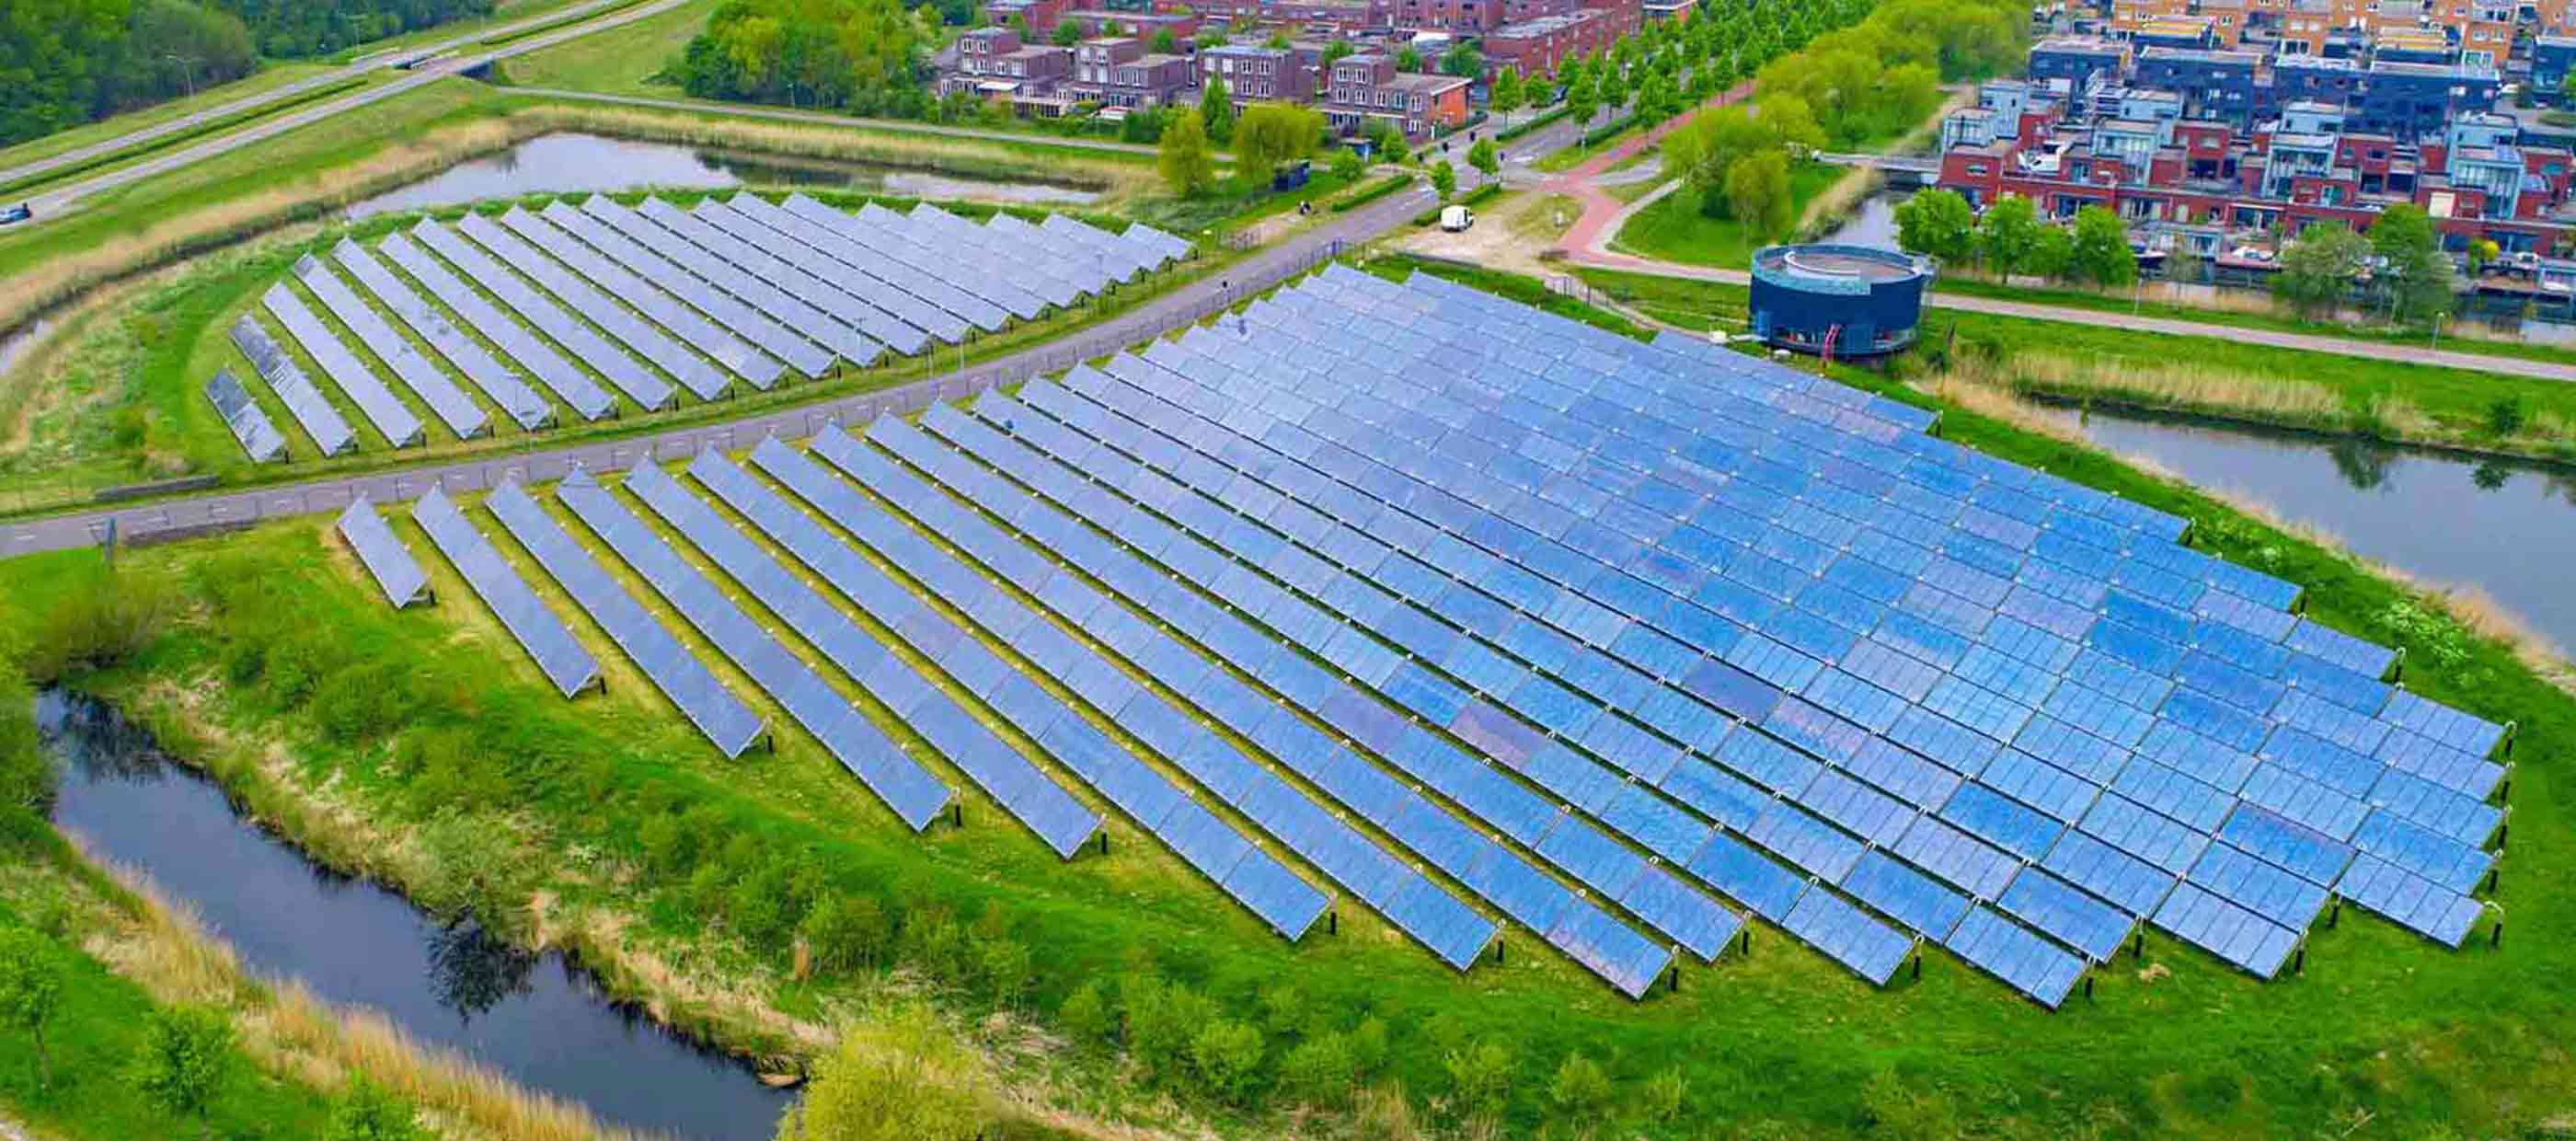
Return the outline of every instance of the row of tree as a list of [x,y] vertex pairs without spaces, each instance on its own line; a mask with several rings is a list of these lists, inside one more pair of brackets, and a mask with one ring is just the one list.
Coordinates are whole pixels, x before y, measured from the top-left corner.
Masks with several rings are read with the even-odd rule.
[[2030,276],[2106,288],[2124,287],[2137,281],[2138,265],[2123,222],[2107,208],[2089,205],[2078,211],[2069,227],[2043,219],[2029,198],[2005,194],[1980,216],[1959,193],[1944,189],[1921,191],[1896,208],[1900,248],[1953,265],[1978,265],[1999,276]]
[[687,92],[696,97],[851,110],[860,114],[920,118],[932,110],[923,55],[939,14],[933,5],[909,12],[894,0],[729,0],[712,14],[705,29],[690,40],[669,70]]
[[2310,223],[2281,248],[2272,289],[2281,302],[2303,318],[2328,314],[2355,297],[2384,308],[2391,320],[2420,324],[2432,322],[2452,308],[2456,287],[2452,265],[2429,214],[2411,202],[2386,206],[2364,235],[2338,223]]

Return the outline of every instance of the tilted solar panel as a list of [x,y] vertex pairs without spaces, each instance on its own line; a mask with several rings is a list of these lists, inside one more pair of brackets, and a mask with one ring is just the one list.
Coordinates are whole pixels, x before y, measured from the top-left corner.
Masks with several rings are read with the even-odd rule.
[[488,415],[402,337],[321,261],[308,254],[299,258],[293,272],[351,332],[409,388],[461,440],[490,432]]
[[378,249],[487,340],[525,368],[586,420],[597,420],[615,413],[615,398],[567,360],[499,310],[401,232],[388,235]]
[[418,417],[312,313],[292,291],[282,283],[272,285],[262,296],[263,307],[280,323],[332,381],[336,383],[391,446],[397,449],[419,443],[424,429]]
[[388,599],[397,609],[428,598],[430,593],[426,575],[414,557],[366,497],[355,498],[337,519],[336,529],[358,557]]
[[[439,254],[582,363],[595,370],[621,392],[647,410],[663,409],[675,404],[675,390],[648,367],[614,345],[474,245],[430,219],[423,219],[409,234]],[[549,280],[566,281],[570,275],[505,234],[498,237],[517,249],[527,261],[544,265]],[[589,290],[574,283],[577,291],[589,298]],[[536,362],[522,358],[522,363],[537,369]],[[621,312],[617,318],[632,321]],[[567,389],[557,386],[559,396]]]
[[434,487],[413,506],[413,517],[476,593],[563,695],[570,698],[599,679],[598,664],[553,611],[439,487]]
[[285,458],[287,445],[284,437],[228,368],[220,368],[203,386],[204,394],[250,459],[257,463],[275,462]]
[[[496,224],[474,215],[459,223],[460,230],[538,281],[589,319],[684,383],[702,399],[718,399],[729,389],[728,371],[762,389],[774,384],[786,367],[712,325],[683,304],[533,214],[514,208]],[[703,360],[670,340],[675,336],[705,355]],[[628,313],[619,300],[650,321]]]
[[325,456],[341,454],[355,448],[355,434],[337,408],[332,406],[292,357],[262,328],[254,317],[244,314],[230,329],[230,338],[253,365]]
[[333,257],[380,301],[523,428],[532,430],[553,424],[553,409],[541,396],[385,268],[373,254],[345,238],[333,251]]

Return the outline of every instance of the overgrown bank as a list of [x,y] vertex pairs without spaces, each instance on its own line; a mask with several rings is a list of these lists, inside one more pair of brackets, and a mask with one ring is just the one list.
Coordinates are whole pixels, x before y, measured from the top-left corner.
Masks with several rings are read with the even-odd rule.
[[[2312,937],[2306,975],[2261,985],[2152,933],[2145,960],[2102,971],[2095,1001],[2047,1016],[1936,953],[1922,982],[1875,993],[1778,933],[1641,1006],[1614,999],[1517,933],[1506,961],[1454,977],[1365,916],[1346,911],[1341,934],[1288,949],[1227,906],[1144,837],[1116,827],[1111,856],[1060,863],[978,803],[967,826],[913,838],[793,732],[774,754],[719,762],[628,673],[603,696],[563,705],[459,587],[433,610],[388,614],[310,520],[279,523],[230,540],[127,553],[120,574],[167,567],[188,603],[134,660],[83,682],[148,715],[230,781],[254,771],[285,795],[332,806],[282,822],[326,850],[331,828],[425,900],[449,891],[525,918],[527,931],[590,929],[641,995],[740,1049],[814,1052],[807,1035],[890,988],[937,995],[952,1012],[994,1015],[976,1041],[1035,1102],[1161,1127],[1209,1120],[1228,1133],[1284,1132],[1296,1105],[1329,1110],[1305,1127],[1375,1136],[1489,1120],[1517,1134],[1554,1119],[1665,1137],[1719,1122],[1748,1135],[2247,1136],[2373,1125],[2395,1134],[2532,1130],[2576,1103],[2556,1031],[2571,1014],[2561,953],[2576,907],[2545,889],[2567,870],[2567,809],[2548,760],[2576,742],[2576,705],[2515,660],[2511,650],[2337,555],[2082,447],[1948,406],[1945,435],[2196,519],[2206,549],[2304,583],[2319,619],[2408,649],[2411,680],[2432,696],[2521,724],[2512,861],[2501,889],[2514,929],[2501,948],[2446,953],[2358,913]],[[79,554],[0,564],[10,596],[41,603],[77,588]],[[1527,279],[1467,270],[1470,281],[1626,330]],[[1903,400],[1931,398],[1855,374]]]

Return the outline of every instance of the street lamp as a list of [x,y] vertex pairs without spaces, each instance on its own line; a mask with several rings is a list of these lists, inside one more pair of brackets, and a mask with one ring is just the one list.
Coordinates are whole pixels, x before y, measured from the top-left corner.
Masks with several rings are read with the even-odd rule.
[[198,61],[193,57],[184,57],[174,53],[163,53],[161,58],[168,61],[182,63],[184,68],[183,73],[185,77],[188,96],[192,99],[194,94],[193,79],[194,64]]

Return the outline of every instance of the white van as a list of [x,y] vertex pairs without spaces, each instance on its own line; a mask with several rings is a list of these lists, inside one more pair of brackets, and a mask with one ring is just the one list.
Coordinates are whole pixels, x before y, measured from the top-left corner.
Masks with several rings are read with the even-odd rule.
[[1472,226],[1474,219],[1472,210],[1462,205],[1449,205],[1442,209],[1440,221],[1442,230],[1452,232],[1465,231]]

